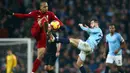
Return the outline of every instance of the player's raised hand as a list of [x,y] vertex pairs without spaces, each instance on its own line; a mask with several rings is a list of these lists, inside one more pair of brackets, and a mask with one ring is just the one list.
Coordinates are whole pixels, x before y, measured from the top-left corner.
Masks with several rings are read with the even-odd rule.
[[82,26],[83,26],[87,28],[88,28],[88,26],[84,24],[79,23],[80,28]]

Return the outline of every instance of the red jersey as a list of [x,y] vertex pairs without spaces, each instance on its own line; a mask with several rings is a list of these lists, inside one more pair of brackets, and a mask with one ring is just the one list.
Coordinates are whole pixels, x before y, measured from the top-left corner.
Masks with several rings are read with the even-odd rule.
[[38,20],[44,17],[46,18],[49,23],[54,20],[55,20],[59,21],[61,26],[63,26],[63,24],[56,16],[53,12],[49,11],[48,11],[44,13],[43,14],[40,10],[36,10],[34,11],[33,11],[28,14],[26,14],[14,13],[14,17],[15,16],[19,18],[34,18],[34,22],[31,29],[31,33],[33,37],[37,40],[37,46],[38,48],[45,47],[46,47],[46,33],[43,29],[42,27],[41,29],[38,23]]

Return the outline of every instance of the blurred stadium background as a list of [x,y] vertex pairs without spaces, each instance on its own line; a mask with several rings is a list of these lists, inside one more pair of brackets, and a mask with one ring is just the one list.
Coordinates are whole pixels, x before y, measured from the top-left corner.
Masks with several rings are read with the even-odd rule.
[[[87,36],[86,32],[81,31],[78,26],[78,23],[85,23],[87,24],[88,19],[94,17],[98,18],[100,25],[100,26],[103,31],[105,37],[106,32],[107,34],[108,32],[108,25],[112,24],[116,25],[116,26],[118,30],[122,35],[127,43],[128,49],[127,51],[123,51],[123,66],[122,68],[127,72],[125,73],[130,73],[130,28],[130,0],[48,0],[49,6],[49,10],[54,12],[61,21],[63,22],[66,27],[69,34],[69,36],[75,37],[79,36],[78,37],[84,40],[86,39],[88,35]],[[7,15],[3,15],[1,11],[0,14],[0,38],[24,38],[28,37],[31,38],[30,31],[31,26],[33,22],[33,19],[27,18],[29,19],[22,19],[16,18],[12,16]],[[60,72],[58,73],[79,73],[75,63],[79,52],[79,50],[72,49],[72,48],[76,48],[69,45],[62,45],[61,53],[59,59],[59,63],[60,67],[59,70]],[[39,4],[40,0],[0,0],[0,7],[5,7],[13,11],[14,12],[24,13],[28,13],[33,10],[35,10],[39,8]],[[101,43],[99,45],[95,50],[95,52],[86,58],[85,65],[86,70],[87,68],[88,73],[103,73],[105,66],[104,59],[102,58],[104,43],[104,38]],[[5,47],[0,48],[0,73],[5,73],[5,61],[6,51],[1,50],[6,48]],[[18,58],[18,66],[17,64],[18,73],[25,73],[26,71],[26,62],[24,62],[24,60],[26,61],[26,58],[21,60],[21,58]],[[37,73],[45,73],[43,69],[44,63],[45,62],[43,62],[39,69]],[[12,48],[14,53],[19,57],[21,55],[25,55],[19,52],[16,51],[18,50]],[[36,58],[36,49],[34,46],[34,51],[33,58]],[[20,48],[23,48],[24,50],[24,46]],[[18,46],[15,47],[18,48]],[[7,47],[10,48],[12,47]]]

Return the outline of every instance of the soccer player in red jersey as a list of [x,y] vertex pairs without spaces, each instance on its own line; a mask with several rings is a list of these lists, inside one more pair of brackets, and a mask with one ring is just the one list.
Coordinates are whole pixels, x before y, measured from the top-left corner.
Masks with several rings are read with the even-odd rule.
[[6,13],[14,16],[20,18],[34,18],[34,24],[32,25],[31,32],[32,36],[36,39],[37,43],[38,52],[36,53],[38,53],[37,58],[34,62],[33,66],[32,73],[35,73],[38,68],[40,64],[42,59],[44,56],[46,49],[46,41],[47,37],[46,36],[46,31],[44,31],[48,29],[48,27],[45,28],[46,24],[45,26],[45,23],[49,23],[54,20],[55,20],[59,21],[61,26],[63,26],[63,24],[56,16],[53,12],[49,11],[48,10],[48,3],[46,1],[42,1],[40,4],[40,10],[35,10],[31,12],[28,14],[14,13],[8,10],[4,9],[2,10],[6,11]]

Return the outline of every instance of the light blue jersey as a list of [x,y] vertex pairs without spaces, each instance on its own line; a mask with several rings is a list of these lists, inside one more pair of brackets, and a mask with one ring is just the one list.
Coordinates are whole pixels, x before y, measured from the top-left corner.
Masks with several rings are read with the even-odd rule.
[[[111,36],[110,32],[109,34],[106,35],[106,41],[108,44],[109,50],[108,54],[111,55],[116,55],[114,54],[115,50],[119,49],[121,45],[121,42],[124,42],[124,40],[120,34],[119,33],[115,33]],[[122,50],[121,49],[118,53],[118,55],[121,55],[122,54]]]
[[89,37],[86,41],[90,46],[93,50],[94,50],[98,43],[99,43],[103,36],[102,30],[98,27],[91,28],[87,28],[83,26],[80,26],[82,30],[87,31],[89,35]]

